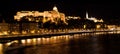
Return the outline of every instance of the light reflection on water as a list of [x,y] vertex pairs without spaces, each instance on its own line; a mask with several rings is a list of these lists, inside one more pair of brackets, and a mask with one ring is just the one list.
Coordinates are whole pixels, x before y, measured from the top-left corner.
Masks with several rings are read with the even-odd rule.
[[3,46],[4,45],[0,44],[0,54],[3,54],[2,50],[3,52]]
[[[25,39],[19,40],[15,40],[11,42],[9,42],[5,44],[0,44],[0,49],[1,53],[0,54],[2,54],[3,48],[6,49],[8,49],[6,48],[11,46],[9,45],[11,45],[15,42],[18,43],[23,46],[33,46],[40,45],[38,46],[51,45],[63,43],[67,43],[70,39],[76,38],[74,37],[78,38],[77,33],[75,37],[75,35],[73,36],[66,35],[62,36],[55,36],[48,38],[39,38]],[[15,46],[13,47],[13,45],[11,48],[14,47],[13,48],[15,47],[17,47]],[[78,33],[78,35],[79,35],[79,34]],[[4,46],[3,47],[3,45],[4,45]],[[27,48],[27,50],[28,50],[28,49]],[[47,50],[47,49],[46,48],[46,50]]]
[[[21,51],[19,52],[23,51],[22,52],[21,54],[80,54],[78,53],[85,54],[99,54],[104,52],[104,48],[103,50],[104,45],[103,44],[107,44],[103,42],[102,44],[101,42],[98,37],[99,35],[100,33],[95,33],[93,34],[87,33],[85,34],[81,34],[69,35],[59,36],[55,36],[48,38],[37,38],[27,39],[17,40],[4,44],[0,44],[0,54],[5,54],[1,52],[3,51],[1,50],[4,50],[8,47],[14,42],[16,42],[23,46],[25,46],[20,50],[16,49],[19,50],[16,52]],[[11,51],[11,53],[15,54],[15,53]],[[103,34],[105,33],[101,32]],[[29,46],[31,47],[26,47]],[[97,34],[98,36],[96,36]],[[14,49],[13,51],[15,51]]]
[[32,45],[45,44],[52,44],[57,43],[66,42],[71,39],[76,37],[77,38],[80,36],[74,36],[76,35],[73,36],[65,35],[63,36],[55,36],[48,38],[37,38],[27,39],[23,39],[19,41],[16,40],[5,44],[7,45],[7,46],[11,44],[13,43],[11,42],[21,42],[21,44],[26,46],[27,45]]

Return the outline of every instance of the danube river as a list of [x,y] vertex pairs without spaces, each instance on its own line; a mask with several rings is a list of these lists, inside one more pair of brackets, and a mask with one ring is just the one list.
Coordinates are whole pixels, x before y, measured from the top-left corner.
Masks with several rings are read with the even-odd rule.
[[72,35],[56,36],[48,38],[35,38],[31,39],[15,40],[13,41],[8,43],[0,44],[0,54],[120,54],[120,34],[111,34],[105,33],[107,34],[102,33],[104,34],[94,33],[88,33],[84,34],[78,34]]

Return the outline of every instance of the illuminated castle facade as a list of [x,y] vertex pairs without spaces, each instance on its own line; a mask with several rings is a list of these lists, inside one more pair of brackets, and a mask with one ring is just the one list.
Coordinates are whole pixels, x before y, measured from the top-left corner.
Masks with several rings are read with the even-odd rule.
[[101,19],[99,20],[94,17],[89,18],[88,15],[87,11],[86,13],[86,19],[94,21],[95,23],[98,22],[105,22]]
[[[65,20],[65,14],[64,13],[60,13],[57,8],[58,7],[54,6],[52,11],[46,11],[42,12],[36,11],[23,11],[17,12],[17,13],[14,17],[15,20],[20,21],[24,16],[27,20],[28,18],[28,21],[36,21],[37,22],[42,21],[44,23],[48,21],[50,21],[55,23],[59,22],[57,21],[60,20],[64,22],[66,24],[67,24]],[[40,19],[41,18],[43,19]]]

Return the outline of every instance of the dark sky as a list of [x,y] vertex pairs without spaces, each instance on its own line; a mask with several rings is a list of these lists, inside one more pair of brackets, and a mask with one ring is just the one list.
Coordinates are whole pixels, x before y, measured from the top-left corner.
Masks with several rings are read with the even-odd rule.
[[120,13],[119,15],[120,10],[120,6],[119,2],[115,1],[117,2],[113,1],[107,1],[109,2],[105,1],[95,1],[89,0],[91,1],[74,0],[70,1],[72,0],[63,0],[65,1],[59,0],[54,1],[52,0],[46,0],[48,1],[44,0],[46,1],[38,0],[40,1],[34,0],[29,1],[31,0],[19,1],[20,0],[15,1],[11,1],[13,0],[9,1],[5,0],[0,2],[0,8],[1,6],[0,10],[0,14],[1,18],[8,19],[12,19],[14,15],[15,15],[17,11],[28,10],[37,10],[39,11],[52,10],[53,6],[55,5],[57,6],[59,11],[65,13],[66,15],[79,16],[82,18],[86,17],[85,16],[86,10],[89,14],[89,16],[97,17],[98,18],[102,18],[106,20],[111,19],[115,19],[115,20],[119,18],[120,18]]

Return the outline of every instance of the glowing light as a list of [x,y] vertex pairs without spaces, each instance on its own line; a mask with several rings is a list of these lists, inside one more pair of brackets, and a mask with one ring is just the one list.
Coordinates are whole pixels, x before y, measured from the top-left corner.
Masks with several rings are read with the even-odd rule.
[[19,34],[19,32],[15,32],[17,31],[13,32],[11,33],[13,34]]
[[57,7],[55,6],[54,5],[53,10],[58,11]]
[[4,31],[3,34],[7,35],[9,33],[6,31]]
[[98,30],[101,26],[102,25],[96,25],[96,27]]
[[107,25],[108,29],[113,30],[117,27],[114,25]]
[[21,40],[21,41],[24,45],[26,42],[25,40]]
[[88,13],[86,11],[86,18],[88,18]]
[[27,32],[26,31],[22,31],[22,34],[27,34]]
[[86,27],[86,25],[84,25],[84,30]]
[[36,22],[39,22],[39,20],[36,20]]
[[32,21],[32,19],[30,18],[27,19],[30,21]]
[[10,42],[6,44],[8,46],[12,44],[12,42]]
[[4,34],[0,32],[0,35],[4,35]]
[[34,38],[32,40],[34,45],[36,45],[36,40],[38,39]]
[[35,30],[31,30],[31,33],[35,33]]
[[3,44],[0,44],[0,54],[3,54]]
[[27,39],[27,43],[31,43],[31,39]]
[[72,19],[80,19],[79,15],[78,17],[76,16],[66,16],[66,17],[67,20]]

